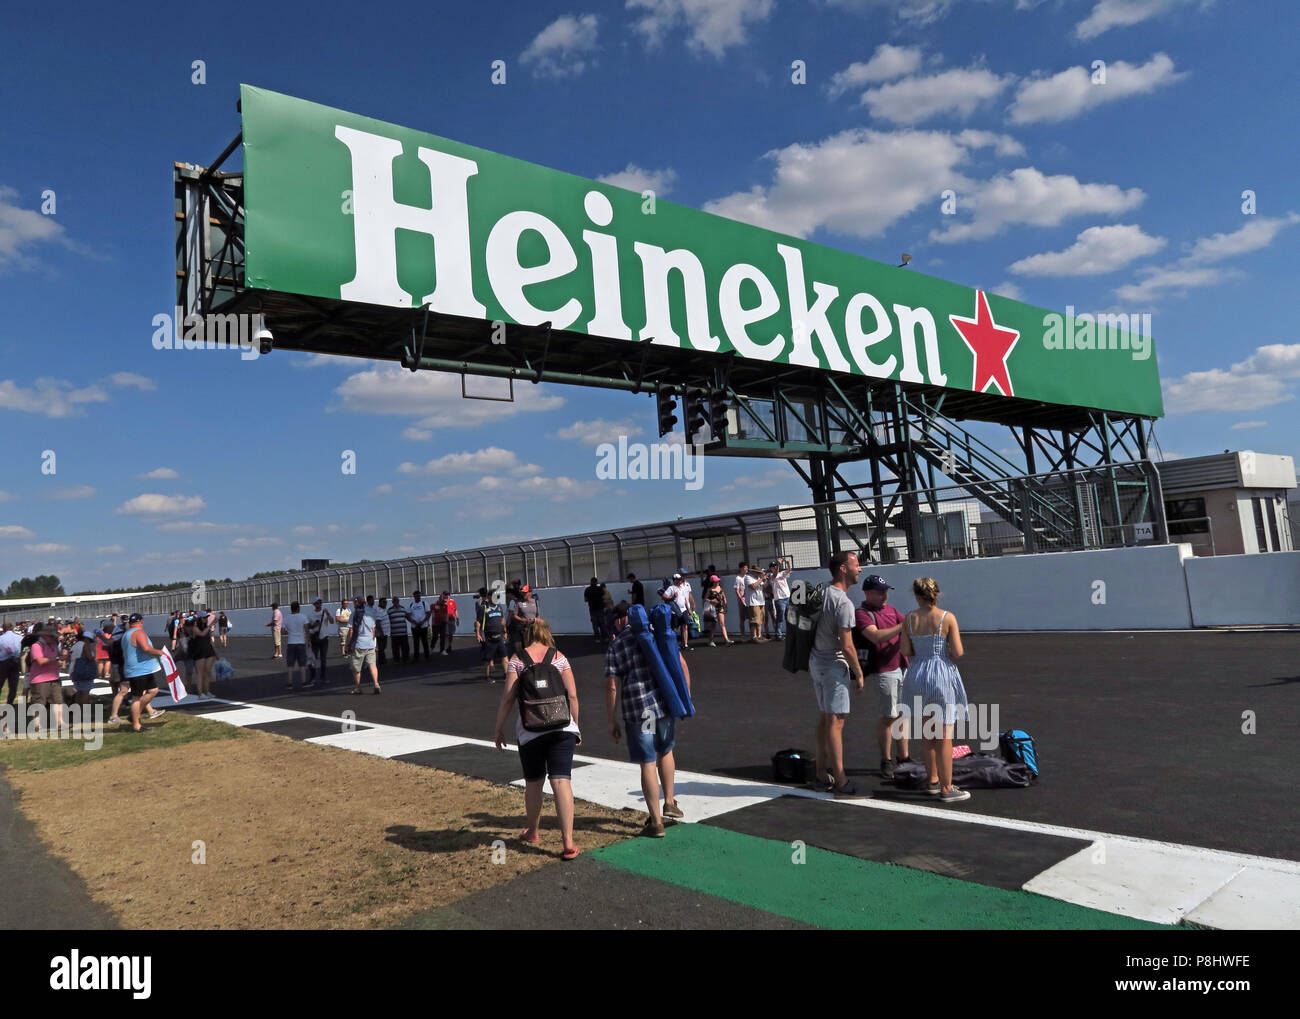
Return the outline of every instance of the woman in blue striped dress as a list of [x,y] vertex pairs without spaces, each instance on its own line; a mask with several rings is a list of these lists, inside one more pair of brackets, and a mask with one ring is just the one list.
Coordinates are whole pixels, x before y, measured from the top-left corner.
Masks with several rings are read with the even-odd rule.
[[901,641],[901,652],[911,660],[903,681],[901,695],[903,712],[912,715],[913,736],[921,738],[928,781],[927,792],[946,804],[967,801],[971,794],[952,785],[952,739],[957,718],[967,716],[967,698],[961,676],[953,660],[961,658],[964,652],[956,616],[938,608],[939,587],[935,579],[926,577],[914,581],[913,590],[918,608],[907,615]]

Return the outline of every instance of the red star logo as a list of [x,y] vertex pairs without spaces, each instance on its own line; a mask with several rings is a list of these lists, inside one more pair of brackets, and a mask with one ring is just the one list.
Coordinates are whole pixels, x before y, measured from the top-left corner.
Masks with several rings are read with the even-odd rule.
[[1006,397],[1014,395],[1005,360],[1017,344],[1020,333],[1015,330],[999,327],[992,319],[985,292],[976,290],[976,319],[969,319],[953,315],[949,316],[951,322],[975,357],[972,388],[976,392],[983,393],[990,382],[995,383]]

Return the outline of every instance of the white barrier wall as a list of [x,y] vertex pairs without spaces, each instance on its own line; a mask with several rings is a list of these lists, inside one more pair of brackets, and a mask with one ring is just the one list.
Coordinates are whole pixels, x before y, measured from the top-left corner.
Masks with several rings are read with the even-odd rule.
[[[917,576],[933,576],[941,587],[940,605],[958,613],[965,631],[1026,630],[1063,631],[1141,629],[1162,630],[1208,626],[1300,624],[1300,552],[1191,558],[1187,546],[1169,545],[869,567],[895,587],[890,601],[905,611],[915,606],[910,584]],[[556,634],[589,634],[591,629],[581,587],[545,588],[537,592],[542,611]],[[269,608],[228,611],[236,636],[268,636]],[[471,592],[454,594],[461,617],[458,638],[472,640],[474,603]],[[737,617],[731,574],[721,577],[729,599],[728,624],[734,631]],[[829,578],[825,570],[797,570],[791,577],[819,584]],[[166,615],[147,616],[147,633],[162,634]],[[621,581],[607,584],[616,602],[626,597],[630,585]],[[643,578],[648,601],[653,602],[659,578]],[[188,591],[178,592],[178,604],[188,599]],[[691,580],[699,602],[698,579]],[[86,614],[87,624],[100,617]]]
[[1193,626],[1300,624],[1300,551],[1229,556],[1203,557],[1187,560],[1186,575]]
[[[1192,626],[1182,562],[1184,546],[1167,545],[1093,551],[873,566],[866,571],[877,573],[897,589],[890,593],[890,601],[904,612],[916,607],[910,586],[917,577],[935,577],[941,590],[940,607],[956,612],[964,631],[1049,630],[1185,629]],[[821,582],[829,577],[826,571],[796,571],[795,577]]]

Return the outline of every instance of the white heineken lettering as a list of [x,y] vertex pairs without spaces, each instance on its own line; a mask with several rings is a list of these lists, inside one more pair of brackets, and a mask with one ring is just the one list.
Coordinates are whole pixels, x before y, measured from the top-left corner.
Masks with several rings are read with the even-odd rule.
[[[481,235],[470,236],[469,180],[480,173],[477,161],[418,146],[415,153],[429,171],[432,201],[429,209],[396,201],[392,164],[403,152],[402,141],[335,124],[334,135],[350,152],[355,276],[338,289],[343,300],[410,308],[414,301],[398,280],[396,232],[406,230],[429,235],[434,241],[433,290],[418,299],[436,311],[473,318],[487,318],[487,309],[473,292],[475,259],[481,256],[485,276],[504,317],[528,326],[550,321],[556,329],[568,329],[585,317],[583,328],[592,335],[629,340],[634,336],[626,320],[620,276],[619,247],[628,241],[598,229],[581,229],[582,250],[557,222],[539,212],[521,209],[506,212]],[[728,267],[716,284],[718,324],[737,355],[768,362],[786,359],[792,364],[883,378],[897,377],[903,381],[947,385],[948,377],[941,367],[937,326],[931,310],[893,303],[892,313],[870,292],[855,293],[847,302],[842,338],[830,317],[841,288],[808,278],[801,249],[779,242],[775,248],[784,264],[789,307],[762,268],[743,262]],[[635,240],[630,243],[641,265],[645,318],[637,339],[713,353],[723,345],[709,316],[712,284],[699,257],[687,248],[670,249]],[[527,292],[533,285],[561,280],[585,267],[590,254],[592,307],[572,296],[553,307],[541,307]],[[582,206],[593,227],[608,228],[614,220],[614,206],[606,195],[594,189],[585,193]],[[538,264],[521,265],[519,245],[532,233],[545,244],[546,258]],[[753,327],[788,310],[793,335],[775,332],[766,338]],[[872,350],[896,335],[898,344],[871,356]],[[868,330],[863,320],[867,310],[875,319]],[[1065,331],[1067,346],[1077,342],[1071,330]]]
[[[887,339],[892,331],[892,324],[887,312],[879,300],[869,293],[863,292],[854,295],[850,300],[846,309],[845,328],[847,344],[850,355],[860,371],[869,376],[888,378],[892,376],[898,359],[892,353],[884,363],[876,364],[867,354],[867,349]],[[875,328],[869,333],[863,333],[861,317],[864,309],[869,309],[875,318]]]
[[[582,237],[592,255],[594,302],[594,313],[587,325],[588,334],[628,340],[633,336],[623,318],[616,237],[584,229]],[[591,191],[584,197],[584,208],[589,219],[597,226],[608,227],[613,220],[613,208],[608,198],[597,191]]]
[[710,332],[706,283],[703,267],[698,257],[686,249],[669,250],[636,241],[633,247],[642,264],[646,317],[646,323],[639,335],[640,340],[652,339],[657,344],[680,346],[680,337],[672,326],[668,285],[668,272],[677,271],[682,281],[687,317],[687,331],[690,346],[698,350],[713,352],[720,348],[720,340]]
[[419,299],[444,313],[483,318],[487,310],[473,296],[466,181],[479,172],[476,162],[420,146],[416,153],[429,170],[432,182],[432,208],[426,209],[397,202],[394,197],[392,163],[403,152],[400,141],[337,125],[334,135],[348,147],[352,158],[352,181],[356,276],[340,288],[341,299],[408,308],[412,299],[398,282],[396,256],[396,230],[400,228],[431,235],[435,241],[435,288]]
[[[770,317],[780,310],[780,299],[769,278],[753,265],[738,263],[727,270],[722,279],[719,294],[719,306],[723,327],[728,339],[740,356],[767,361],[774,361],[785,346],[785,337],[779,333],[766,343],[761,343],[748,336],[748,326]],[[753,283],[759,294],[759,304],[747,308],[741,301],[741,286],[746,281]]]
[[[534,325],[550,320],[555,329],[565,329],[577,319],[582,310],[581,303],[573,297],[553,311],[536,308],[523,294],[524,286],[561,278],[577,268],[578,262],[572,246],[557,225],[539,213],[525,211],[507,213],[492,228],[486,244],[486,266],[492,290],[506,313],[521,324]],[[518,244],[523,233],[530,230],[540,234],[548,248],[549,258],[539,266],[521,267],[518,257]]]
[[915,331],[919,325],[925,343],[926,365],[930,383],[942,386],[947,383],[947,377],[940,367],[936,324],[930,311],[925,308],[914,308],[894,303],[893,308],[898,321],[903,360],[903,369],[899,376],[900,380],[907,382],[926,382],[919,369]]
[[840,348],[827,317],[828,309],[840,292],[837,287],[814,281],[812,286],[817,297],[812,306],[808,305],[802,254],[798,249],[778,243],[777,250],[786,264],[792,331],[789,363],[813,367],[825,366],[813,350],[812,341],[816,339],[831,369],[846,372],[851,370],[848,362]]

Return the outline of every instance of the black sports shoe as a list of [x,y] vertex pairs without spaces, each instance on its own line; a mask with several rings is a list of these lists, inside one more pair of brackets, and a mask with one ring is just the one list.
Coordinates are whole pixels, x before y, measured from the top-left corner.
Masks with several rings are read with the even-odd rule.
[[881,774],[883,779],[888,781],[894,779],[895,775],[895,765],[892,759],[890,760],[881,760]]

